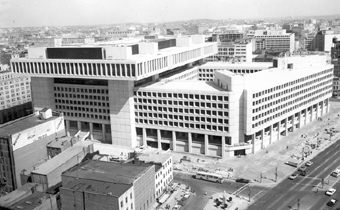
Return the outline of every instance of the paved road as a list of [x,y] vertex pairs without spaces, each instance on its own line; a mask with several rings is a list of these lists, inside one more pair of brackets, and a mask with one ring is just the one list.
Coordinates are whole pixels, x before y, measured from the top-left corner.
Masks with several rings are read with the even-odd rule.
[[[329,174],[336,168],[340,166],[340,142],[339,140],[312,159],[314,164],[307,169],[311,171],[306,178],[301,176],[294,180],[285,179],[278,185],[263,195],[247,209],[250,210],[274,210],[299,209],[308,209],[312,210],[333,209],[326,206],[326,203],[333,197],[338,198],[340,203],[340,187],[339,178],[330,177]],[[333,185],[339,190],[331,197],[325,195],[326,190]],[[327,184],[324,184],[323,189],[320,181],[324,178]]]
[[[174,181],[177,182],[183,183],[191,187],[195,192],[187,201],[185,206],[180,210],[191,210],[196,209],[198,210],[203,209],[206,204],[212,195],[218,193],[223,193],[223,191],[230,193],[239,192],[239,195],[245,199],[249,199],[249,187],[244,184],[240,183],[235,183],[237,182],[227,180],[221,184],[192,178],[190,174],[186,174],[174,172]],[[257,196],[261,193],[268,189],[264,187],[260,186],[254,186],[250,183],[250,195],[251,199]],[[207,195],[204,194],[207,193]]]

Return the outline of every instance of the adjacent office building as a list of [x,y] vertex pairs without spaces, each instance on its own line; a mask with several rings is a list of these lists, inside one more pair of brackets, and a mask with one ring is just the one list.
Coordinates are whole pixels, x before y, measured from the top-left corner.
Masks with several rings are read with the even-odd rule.
[[252,54],[253,50],[252,49],[252,44],[250,41],[242,40],[240,41],[219,43],[218,46],[218,53],[205,59],[207,61],[228,61],[232,60],[238,62],[251,62],[252,60]]
[[[89,129],[91,138],[116,145],[131,147],[142,145],[149,145],[161,149],[200,154],[225,158],[231,156],[253,153],[265,147],[289,132],[301,127],[318,117],[324,115],[329,109],[328,99],[332,91],[333,65],[327,64],[327,56],[319,54],[311,55],[293,55],[276,58],[271,66],[255,63],[240,64],[224,63],[209,63],[198,67],[202,59],[217,53],[217,43],[204,43],[204,37],[197,35],[155,43],[140,43],[136,46],[126,47],[58,48],[44,48],[37,52],[30,52],[27,59],[13,59],[11,65],[15,74],[32,76],[34,102],[37,107],[52,107],[65,113],[67,131]],[[287,35],[287,46],[292,35]]]
[[262,50],[266,50],[273,49],[278,50],[284,52],[288,51],[292,53],[295,49],[295,37],[294,33],[286,33],[286,30],[255,30],[254,39],[254,44],[253,49],[254,51],[259,49]]
[[32,101],[30,81],[30,77],[26,76],[21,76],[15,75],[9,70],[4,71],[0,71],[0,125],[28,115],[33,113],[33,106]]

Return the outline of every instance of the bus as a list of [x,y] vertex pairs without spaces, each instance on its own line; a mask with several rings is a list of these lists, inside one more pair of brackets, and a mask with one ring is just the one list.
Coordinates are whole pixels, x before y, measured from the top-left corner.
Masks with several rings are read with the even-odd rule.
[[203,172],[197,172],[195,176],[196,179],[198,179],[210,181],[219,183],[223,183],[224,180],[222,175],[218,174]]

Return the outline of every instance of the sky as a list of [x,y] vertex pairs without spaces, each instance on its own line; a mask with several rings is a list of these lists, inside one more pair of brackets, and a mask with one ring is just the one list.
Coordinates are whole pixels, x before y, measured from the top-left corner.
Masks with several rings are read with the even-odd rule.
[[51,26],[85,25],[108,24],[127,23],[136,22],[140,23],[159,22],[198,19],[243,19],[298,16],[329,15],[340,14],[340,0],[0,0],[0,28],[7,27]]

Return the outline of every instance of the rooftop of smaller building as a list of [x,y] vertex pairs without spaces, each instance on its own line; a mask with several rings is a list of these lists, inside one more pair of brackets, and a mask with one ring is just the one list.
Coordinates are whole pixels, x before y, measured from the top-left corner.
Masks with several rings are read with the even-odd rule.
[[139,160],[147,162],[161,163],[162,164],[168,160],[168,159],[172,157],[172,155],[170,154],[156,154],[153,153],[149,154],[143,154],[139,156],[138,157]]
[[69,183],[65,186],[63,186],[63,188],[84,192],[92,192],[101,194],[105,194],[116,197],[119,197],[132,187],[132,185],[131,184],[107,182],[98,180],[80,179],[75,179]]
[[148,171],[151,166],[145,165],[125,164],[110,162],[89,160],[70,169],[64,172],[62,176],[67,176],[76,177],[79,179],[100,180],[99,181],[115,183],[128,184],[133,184],[134,181],[140,177],[147,171]]
[[59,117],[60,115],[59,113],[55,112],[54,112],[52,117],[51,117],[47,119],[40,119],[38,115],[37,117],[35,114],[25,117],[22,118],[6,124],[1,127],[0,128],[0,136],[6,136],[14,134],[25,130],[47,122],[55,119]]
[[31,195],[11,205],[10,208],[13,209],[31,210],[33,210],[37,207],[41,205],[41,199],[49,199],[49,195],[47,193],[43,192],[36,192]]
[[66,140],[66,143],[70,142],[72,138],[73,138],[75,137],[64,136],[62,137],[57,138],[48,144],[47,147],[54,148],[63,148]]
[[85,147],[93,144],[92,142],[84,141],[80,142],[79,142],[72,147],[71,147],[67,149],[63,152],[57,155],[48,161],[44,163],[39,166],[34,170],[33,169],[32,173],[47,175],[48,174],[64,163],[69,160],[73,157],[79,154],[83,149]]
[[33,183],[26,183],[26,184],[20,187],[6,195],[2,197],[0,197],[0,206],[3,207],[8,207],[12,205],[12,204],[18,202],[16,201],[23,197],[29,193],[31,193],[32,188],[36,187],[39,184]]

